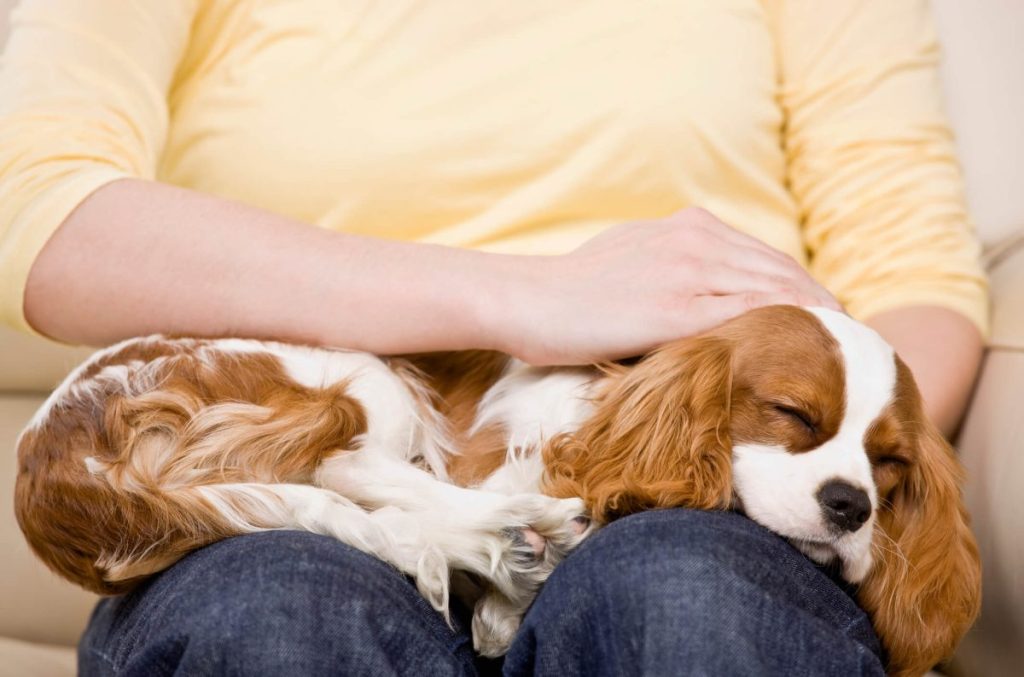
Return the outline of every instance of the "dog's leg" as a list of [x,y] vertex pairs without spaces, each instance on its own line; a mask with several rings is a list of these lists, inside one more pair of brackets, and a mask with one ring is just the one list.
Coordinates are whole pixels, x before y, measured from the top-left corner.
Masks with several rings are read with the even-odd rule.
[[[582,503],[576,499],[561,500],[539,495],[532,490],[498,493],[461,488],[443,481],[447,441],[446,426],[413,374],[391,372],[380,362],[367,362],[358,369],[345,369],[349,385],[345,391],[364,408],[368,426],[353,450],[336,452],[321,462],[314,477],[315,484],[340,494],[375,514],[383,512],[396,522],[393,537],[404,557],[419,550],[422,560],[417,566],[417,581],[424,593],[441,611],[446,610],[446,594],[437,594],[439,578],[446,586],[448,569],[463,570],[485,579],[509,607],[523,612],[555,565],[581,539],[577,519],[582,511]],[[505,614],[497,630],[477,632],[485,639],[481,647],[489,654],[502,653],[520,620],[513,614]]]
[[[508,648],[539,588],[529,594],[525,589],[510,597],[497,587],[491,586],[479,597],[474,605],[472,628],[475,648],[482,654],[494,656],[503,654]],[[538,449],[532,448],[527,451],[520,450],[505,463],[484,480],[480,486],[481,490],[505,494],[528,493],[539,493],[544,467]],[[543,555],[547,560],[547,566],[553,569],[568,553],[597,528],[586,517],[578,516],[573,524],[574,536],[571,540],[555,540],[548,543]]]
[[423,538],[420,519],[398,508],[384,508],[370,512],[335,492],[304,484],[270,484],[241,482],[167,488],[161,492],[161,507],[170,514],[186,514],[206,528],[196,530],[196,536],[182,548],[162,547],[160,540],[144,549],[131,548],[105,553],[96,563],[108,580],[117,581],[153,574],[171,565],[187,551],[204,544],[228,536],[277,529],[297,529],[332,537],[390,564],[405,574],[415,576],[421,592],[437,608],[447,614],[449,582],[448,563],[437,547]]
[[[540,564],[545,550],[563,551],[572,547],[578,539],[578,519],[583,513],[582,502],[577,499],[556,499],[538,494],[507,495],[459,487],[442,481],[408,463],[370,449],[336,454],[322,462],[316,478],[317,485],[333,490],[370,509],[396,507],[421,517],[425,539],[440,546],[454,567],[483,576],[504,588],[519,587],[512,579],[530,575],[529,569]],[[534,531],[545,540],[532,546],[522,532],[526,528]]]
[[447,439],[446,423],[432,406],[430,398],[415,374],[391,371],[382,361],[362,363],[358,370],[347,368],[348,385],[346,392],[363,407],[367,420],[367,431],[358,439],[355,450],[339,451],[322,461],[313,480],[317,485],[337,492],[370,510],[393,506],[422,516],[424,537],[442,549],[454,567],[482,575],[507,589],[514,586],[510,579],[517,574],[529,576],[523,569],[533,550],[521,530],[532,529],[546,541],[538,544],[538,549],[550,540],[558,551],[575,538],[573,519],[581,513],[580,501],[554,499],[535,494],[511,496],[462,488],[443,481],[443,464],[451,444]]
[[[338,492],[371,509],[382,506],[397,507],[419,520],[420,544],[442,554],[450,568],[470,572],[486,580],[493,589],[483,597],[487,602],[477,610],[474,620],[474,645],[484,655],[500,655],[506,650],[525,611],[556,564],[586,536],[580,521],[584,506],[579,499],[556,499],[538,494],[509,495],[458,487],[441,481],[406,462],[374,449],[337,454],[323,462],[317,476],[317,483]],[[541,537],[531,542],[526,536],[532,532]]]

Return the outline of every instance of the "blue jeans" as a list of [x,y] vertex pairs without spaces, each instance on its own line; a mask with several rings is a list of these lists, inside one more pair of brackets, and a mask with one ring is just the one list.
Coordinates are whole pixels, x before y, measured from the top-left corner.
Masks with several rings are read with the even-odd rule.
[[408,580],[384,563],[329,538],[298,532],[266,532],[229,539],[195,552],[129,595],[101,600],[79,645],[79,665],[82,675],[216,674],[221,675],[472,675],[501,670],[507,675],[883,675],[878,643],[868,620],[845,589],[783,540],[737,514],[668,510],[640,514],[615,522],[589,539],[554,572],[530,611],[504,663],[484,663],[474,658],[464,609],[455,608],[453,628],[419,596]]

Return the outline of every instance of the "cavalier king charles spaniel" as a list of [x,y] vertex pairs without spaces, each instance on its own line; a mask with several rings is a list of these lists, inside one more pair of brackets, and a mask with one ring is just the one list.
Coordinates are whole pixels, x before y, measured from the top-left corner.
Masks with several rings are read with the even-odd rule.
[[840,313],[816,308],[775,306],[753,311],[699,336],[670,343],[634,363],[587,368],[534,368],[495,352],[438,353],[395,358],[250,340],[152,337],[130,340],[99,352],[70,375],[46,402],[19,439],[16,514],[31,547],[56,573],[101,595],[121,593],[199,547],[230,536],[268,529],[300,529],[331,536],[382,559],[416,579],[419,590],[444,614],[452,591],[472,599],[474,644],[482,654],[503,654],[525,611],[553,567],[589,533],[619,516],[656,508],[736,509],[785,538],[818,564],[834,563],[856,590],[886,650],[890,674],[916,676],[950,655],[979,611],[980,563],[961,497],[962,470],[952,449],[926,417],[911,373],[878,334]]

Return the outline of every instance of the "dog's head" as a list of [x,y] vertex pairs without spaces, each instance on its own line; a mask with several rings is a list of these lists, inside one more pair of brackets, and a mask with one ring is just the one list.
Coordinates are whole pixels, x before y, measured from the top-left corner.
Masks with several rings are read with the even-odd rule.
[[752,519],[783,536],[816,562],[838,564],[845,579],[860,586],[859,600],[869,613],[889,655],[890,672],[920,673],[951,652],[978,612],[981,568],[960,495],[961,470],[952,449],[925,415],[912,374],[878,334],[844,315],[829,310],[776,306],[748,313],[707,334],[669,344],[630,368],[613,372],[597,404],[596,414],[576,432],[554,440],[546,451],[549,493],[583,496],[598,523],[644,509],[663,507],[740,508]]

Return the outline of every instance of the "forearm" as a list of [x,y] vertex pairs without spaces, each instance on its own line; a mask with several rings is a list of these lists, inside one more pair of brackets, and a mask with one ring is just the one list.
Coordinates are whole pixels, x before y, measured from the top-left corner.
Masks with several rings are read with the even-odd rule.
[[25,295],[26,318],[37,330],[63,341],[101,345],[127,337],[156,332],[203,336],[233,335],[341,346],[384,354],[391,353],[497,346],[497,339],[483,318],[488,306],[500,303],[501,290],[487,273],[512,258],[441,247],[385,241],[330,232],[232,202],[152,182],[126,180],[108,184],[86,199],[65,221],[40,254],[31,271]]
[[983,351],[982,337],[974,325],[962,315],[951,310],[933,306],[919,306],[883,312],[869,319],[867,323],[879,332],[896,350],[912,371],[923,396],[926,412],[947,437],[954,433],[963,415],[976,377]]
[[24,299],[26,318],[39,331],[65,341],[101,345],[132,336],[155,333],[201,336],[238,336],[337,346],[383,354],[478,348],[501,350],[533,364],[589,364],[641,354],[669,341],[699,333],[753,308],[778,304],[839,307],[833,298],[795,261],[751,237],[739,233],[704,210],[688,209],[661,219],[624,223],[595,237],[571,253],[558,256],[513,256],[352,236],[324,230],[210,196],[147,181],[125,180],[106,185],[81,203],[45,245],[30,271]]

